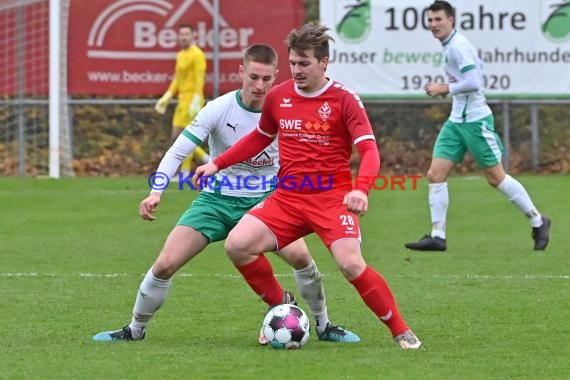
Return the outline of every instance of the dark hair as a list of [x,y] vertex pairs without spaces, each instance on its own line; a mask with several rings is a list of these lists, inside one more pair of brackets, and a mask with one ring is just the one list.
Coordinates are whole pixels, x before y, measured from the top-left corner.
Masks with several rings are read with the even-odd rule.
[[306,57],[306,51],[314,48],[314,56],[319,60],[330,55],[329,46],[329,41],[335,41],[332,37],[326,33],[330,29],[323,25],[317,25],[310,23],[308,23],[297,29],[292,30],[288,35],[285,41],[289,51],[293,50],[300,55]]
[[243,54],[243,65],[246,66],[249,62],[253,62],[270,65],[277,66],[278,58],[276,51],[270,46],[266,44],[253,44],[246,48]]
[[434,3],[430,5],[427,9],[429,11],[435,12],[443,10],[448,17],[452,17],[455,18],[455,10],[451,4],[446,1],[442,0],[435,0]]
[[183,24],[181,24],[178,26],[178,30],[185,28],[189,28],[192,32],[193,31],[195,30],[193,26],[191,24],[185,23]]

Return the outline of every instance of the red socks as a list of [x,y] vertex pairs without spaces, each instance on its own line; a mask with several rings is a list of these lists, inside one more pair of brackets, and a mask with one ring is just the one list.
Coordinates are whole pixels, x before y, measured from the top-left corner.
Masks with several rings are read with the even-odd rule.
[[274,306],[279,304],[282,302],[283,294],[283,290],[280,284],[275,277],[269,260],[261,253],[257,258],[257,259],[250,263],[240,267],[236,267],[240,272],[253,291],[260,296],[262,300],[270,306]]
[[350,281],[357,290],[366,304],[381,320],[390,330],[394,337],[410,329],[401,316],[392,293],[383,277],[368,265],[363,273],[355,279]]
[[[407,325],[400,314],[392,293],[389,288],[385,280],[372,268],[367,266],[363,273],[351,282],[356,289],[366,304],[387,326],[390,329],[393,336],[399,335],[410,329]],[[253,262],[237,268],[240,272],[250,287],[270,306],[278,305],[282,302],[283,294],[283,289],[275,277],[270,263],[264,255],[260,254]]]

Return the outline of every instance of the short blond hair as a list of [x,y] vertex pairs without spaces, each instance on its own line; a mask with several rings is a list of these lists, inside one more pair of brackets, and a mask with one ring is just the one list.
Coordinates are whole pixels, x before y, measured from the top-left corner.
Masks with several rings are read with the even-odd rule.
[[243,66],[247,66],[250,62],[254,62],[263,64],[270,65],[277,67],[278,61],[278,56],[275,50],[270,46],[266,44],[253,44],[247,47],[243,54]]

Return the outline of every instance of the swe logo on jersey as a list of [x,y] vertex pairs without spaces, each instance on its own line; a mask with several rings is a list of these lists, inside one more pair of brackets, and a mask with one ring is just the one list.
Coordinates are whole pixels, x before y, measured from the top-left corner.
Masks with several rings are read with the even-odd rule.
[[279,121],[279,125],[281,129],[290,130],[301,130],[302,125],[303,121],[299,119],[280,119]]

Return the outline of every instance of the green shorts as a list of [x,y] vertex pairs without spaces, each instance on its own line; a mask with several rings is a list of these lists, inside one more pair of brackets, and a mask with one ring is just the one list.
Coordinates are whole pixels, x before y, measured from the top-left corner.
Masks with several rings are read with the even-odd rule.
[[483,168],[488,168],[496,165],[500,162],[504,152],[504,147],[499,137],[495,131],[493,116],[489,116],[473,122],[457,123],[447,120],[444,124],[436,140],[433,152],[433,157],[446,159],[458,163],[462,162],[466,151],[469,151],[479,166]]
[[182,225],[191,227],[203,234],[208,239],[210,243],[222,240],[226,238],[230,230],[236,225],[243,215],[253,207],[266,198],[270,194],[267,193],[259,197],[248,198],[246,197],[233,197],[219,194],[215,194],[202,191],[178,221],[176,225]]

